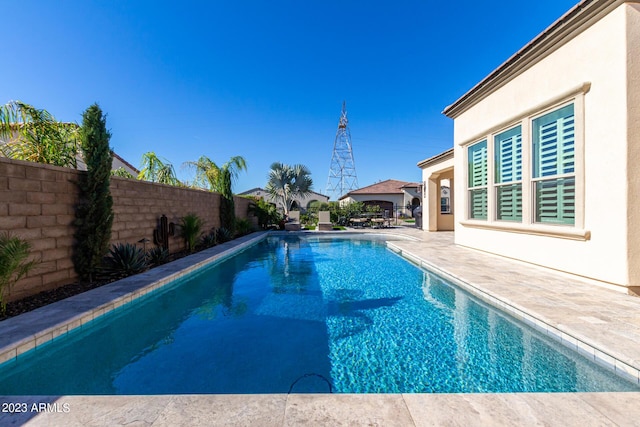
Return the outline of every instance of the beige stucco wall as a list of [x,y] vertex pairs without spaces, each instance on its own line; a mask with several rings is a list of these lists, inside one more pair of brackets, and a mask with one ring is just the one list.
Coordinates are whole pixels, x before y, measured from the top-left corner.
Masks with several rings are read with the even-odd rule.
[[454,183],[454,157],[422,168],[423,193],[422,202],[423,210],[422,229],[425,231],[446,231],[454,230],[454,210],[453,197],[451,200],[451,214],[444,214],[440,213],[441,183],[442,180],[448,180]]
[[[623,4],[559,48],[456,118],[454,123],[455,165],[456,244],[467,246],[607,282],[626,286],[631,284],[628,250],[629,229],[627,220],[629,204],[628,170],[632,165],[627,162],[628,149],[627,136],[632,129],[628,126],[628,57],[627,44],[629,33],[637,33],[637,28],[627,30],[627,23],[634,20],[637,26],[638,6]],[[584,227],[588,239],[580,240],[461,226],[466,219],[466,144],[481,140],[480,135],[513,124],[506,121],[549,102],[583,83],[590,83],[590,88],[584,96]],[[632,45],[637,58],[637,42],[633,41]],[[523,135],[523,144],[530,143]],[[633,132],[638,134],[637,123]]]

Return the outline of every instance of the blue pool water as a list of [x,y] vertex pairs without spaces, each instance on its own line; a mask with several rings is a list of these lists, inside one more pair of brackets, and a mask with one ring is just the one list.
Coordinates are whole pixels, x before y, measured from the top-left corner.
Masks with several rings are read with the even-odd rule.
[[463,291],[392,253],[379,240],[291,236],[271,237],[226,260],[115,311],[84,327],[0,366],[0,394],[25,395],[106,394],[252,393],[320,392],[361,393],[429,392],[440,393],[499,392],[638,391],[633,385],[469,296]]

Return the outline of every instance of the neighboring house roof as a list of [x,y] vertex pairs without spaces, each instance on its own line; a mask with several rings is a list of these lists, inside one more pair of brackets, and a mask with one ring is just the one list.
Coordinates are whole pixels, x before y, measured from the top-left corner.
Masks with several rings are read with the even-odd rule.
[[452,159],[454,156],[454,149],[452,148],[441,153],[426,159],[422,161],[417,164],[418,167],[423,168],[430,166],[430,165],[438,163],[445,160]]
[[351,196],[352,195],[381,194],[404,194],[403,188],[416,188],[420,186],[420,183],[415,183],[389,179],[358,189],[354,190],[341,197],[340,200]]
[[489,94],[506,84],[525,69],[530,67],[552,53],[599,19],[620,5],[625,3],[625,0],[583,0],[566,13],[535,38],[517,52],[455,102],[444,109],[443,114],[451,118],[455,118],[462,113],[483,99]]
[[[260,192],[268,193],[265,189],[258,187],[239,193],[239,195],[252,195],[257,193]],[[329,199],[329,196],[324,195],[320,193],[314,192],[316,191],[311,191],[310,194],[314,194],[320,196],[324,198]]]
[[121,162],[126,166],[136,172],[136,174],[139,174],[140,172],[137,168],[132,165],[127,161],[112,150],[111,149],[111,153],[114,158],[119,160]]
[[265,192],[267,191],[262,188],[258,187],[239,193],[239,195],[250,195],[254,194],[258,192]]

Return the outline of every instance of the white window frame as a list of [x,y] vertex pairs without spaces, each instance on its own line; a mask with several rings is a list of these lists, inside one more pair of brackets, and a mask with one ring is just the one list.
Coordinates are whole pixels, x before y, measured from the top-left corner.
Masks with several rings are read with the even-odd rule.
[[[521,113],[490,128],[459,144],[463,148],[464,160],[465,203],[467,207],[464,219],[459,222],[462,226],[497,230],[511,232],[549,236],[577,240],[590,240],[590,231],[585,229],[584,218],[584,130],[585,126],[584,115],[585,94],[590,90],[590,83],[584,83]],[[573,224],[551,224],[535,222],[535,200],[533,170],[533,146],[532,133],[533,120],[563,107],[573,103],[575,132],[574,139],[574,152],[575,160],[573,177],[575,177],[575,218]],[[522,138],[522,222],[497,220],[496,207],[496,198],[494,137],[519,125],[521,126]],[[470,219],[470,197],[468,171],[468,147],[487,139],[488,181],[488,211],[487,220]]]
[[[522,200],[522,187],[524,184],[522,180],[522,171],[524,167],[522,154],[524,142],[522,136],[522,126],[519,122],[518,124],[496,133],[492,135],[491,141],[493,145],[494,154],[493,161],[494,178],[492,181],[492,189],[495,193],[495,221],[503,221],[522,222],[522,205],[524,204]],[[506,133],[516,130],[518,127],[520,131],[520,137],[519,141],[520,145],[520,155],[518,159],[516,150],[511,150],[514,158],[512,160],[513,164],[512,166],[511,179],[507,180],[502,180],[498,178],[502,173],[498,173],[499,161],[497,158],[498,150],[498,137]],[[521,210],[519,219],[514,219],[500,218],[500,210],[499,208],[500,198],[498,194],[501,189],[514,186],[520,186],[520,202]],[[515,135],[510,138],[512,142],[515,146],[516,141],[513,141]]]

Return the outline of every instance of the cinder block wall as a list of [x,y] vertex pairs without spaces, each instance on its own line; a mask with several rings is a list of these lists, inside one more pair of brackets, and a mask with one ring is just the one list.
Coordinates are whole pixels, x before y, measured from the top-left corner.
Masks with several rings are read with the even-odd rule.
[[[72,261],[72,250],[74,242],[74,231],[75,207],[79,199],[78,180],[83,172],[71,169],[9,159],[0,157],[0,232],[7,231],[28,241],[31,245],[32,258],[38,261],[36,267],[24,278],[17,283],[8,295],[8,301],[17,299],[74,282],[77,278]],[[142,239],[148,239],[147,248],[154,246],[153,231],[158,226],[160,217],[165,214],[169,221],[178,224],[181,217],[189,213],[194,213],[204,220],[204,231],[219,227],[220,194],[116,177],[111,178],[111,191],[114,202],[114,218],[111,243],[133,243],[143,246]],[[235,197],[235,213],[238,218],[248,218],[249,199]],[[177,235],[170,238],[169,247],[172,253],[184,250],[184,242]]]
[[0,232],[7,231],[28,241],[31,245],[32,258],[39,262],[26,277],[16,284],[6,299],[10,300],[37,293],[42,290],[52,288],[59,284],[71,283],[76,278],[71,259],[73,240],[74,205],[78,199],[77,182],[80,172],[70,169],[0,158]]
[[[180,218],[189,213],[193,213],[199,216],[204,222],[203,230],[220,227],[219,217],[220,199],[220,194],[199,190],[189,189],[123,178],[113,177],[111,181],[111,192],[113,199],[114,220],[112,228],[112,243],[136,243],[145,238],[150,240],[146,247],[153,247],[153,230],[158,227],[160,216],[165,215],[169,221],[179,225]],[[185,249],[184,243],[177,233],[169,240],[169,248],[172,253]]]

